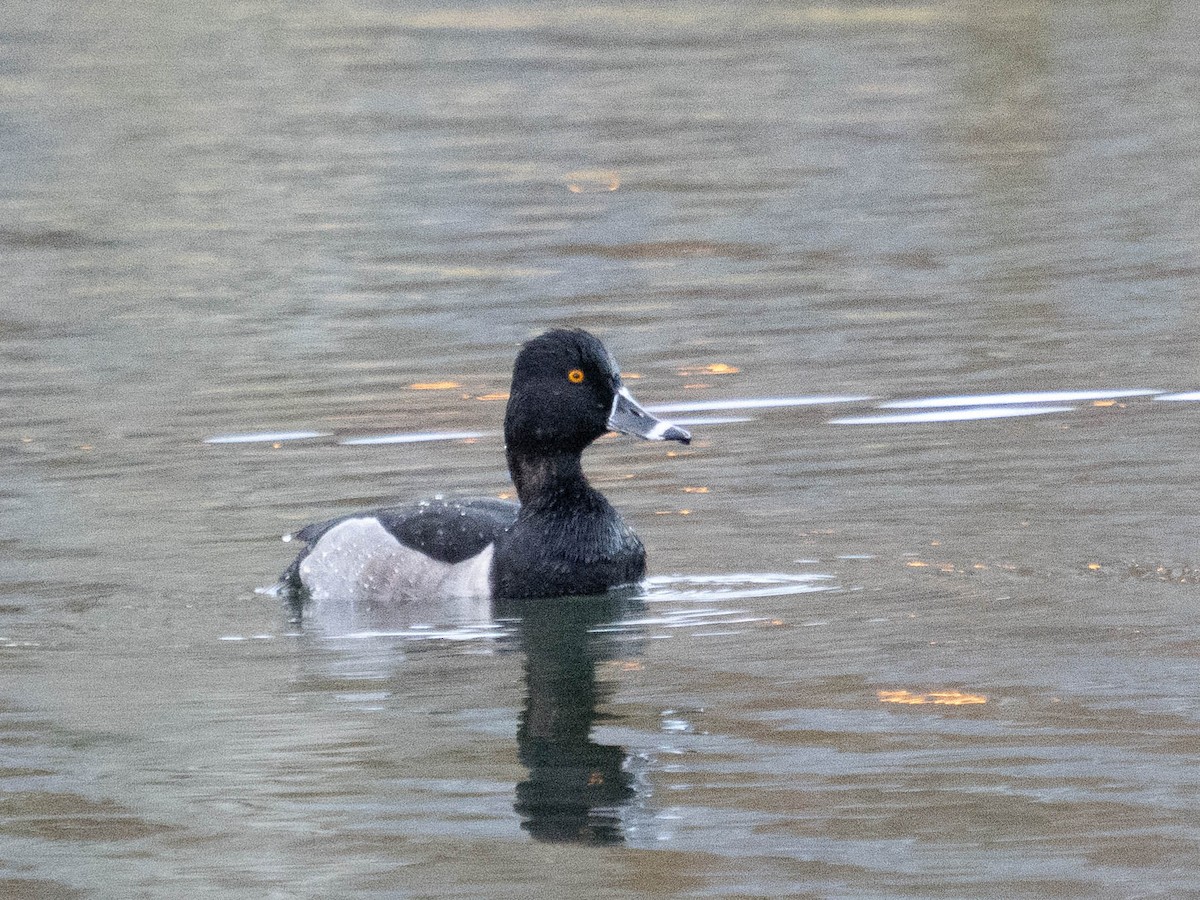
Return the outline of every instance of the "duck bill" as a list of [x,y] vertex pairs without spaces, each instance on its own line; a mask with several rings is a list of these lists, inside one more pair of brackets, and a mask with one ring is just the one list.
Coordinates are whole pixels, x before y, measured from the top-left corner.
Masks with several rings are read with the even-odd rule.
[[607,424],[608,428],[614,431],[648,440],[665,441],[677,441],[684,444],[690,443],[691,437],[689,432],[669,422],[659,420],[645,410],[633,397],[626,387],[622,386],[617,392]]

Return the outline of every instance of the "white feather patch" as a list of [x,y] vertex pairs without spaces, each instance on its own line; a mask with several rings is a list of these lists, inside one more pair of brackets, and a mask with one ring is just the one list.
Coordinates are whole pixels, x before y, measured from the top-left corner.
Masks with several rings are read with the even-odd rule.
[[347,519],[324,534],[301,563],[299,576],[311,595],[310,614],[316,617],[342,619],[363,612],[382,612],[390,622],[478,622],[490,619],[490,569],[494,547],[490,544],[475,556],[456,564],[443,563],[402,544],[373,517]]

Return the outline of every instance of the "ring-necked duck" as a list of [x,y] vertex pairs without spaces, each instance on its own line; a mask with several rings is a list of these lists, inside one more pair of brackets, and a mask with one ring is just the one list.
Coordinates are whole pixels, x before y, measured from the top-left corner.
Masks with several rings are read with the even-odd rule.
[[639,581],[645,573],[645,552],[640,540],[606,499],[588,484],[581,467],[581,452],[609,429],[651,440],[691,441],[689,432],[646,413],[622,383],[616,361],[599,340],[583,330],[552,330],[527,343],[516,358],[504,425],[507,462],[520,504],[492,498],[433,500],[355,514],[308,526],[294,535],[307,545],[284,574],[284,586],[295,604],[306,600],[408,605],[414,615],[443,612],[448,601],[468,604],[469,614],[480,615],[493,598],[513,599],[599,593]]

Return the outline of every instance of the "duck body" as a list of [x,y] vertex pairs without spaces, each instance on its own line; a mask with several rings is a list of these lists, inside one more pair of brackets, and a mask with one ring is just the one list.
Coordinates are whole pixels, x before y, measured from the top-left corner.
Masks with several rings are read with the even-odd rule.
[[617,430],[649,439],[689,442],[688,432],[648,415],[623,386],[615,361],[598,340],[583,330],[553,330],[526,344],[517,358],[505,420],[506,457],[520,503],[492,498],[435,499],[344,516],[308,526],[293,535],[306,545],[283,576],[284,588],[297,606],[309,601],[403,608],[416,617],[448,612],[455,618],[484,616],[491,600],[595,594],[642,580],[646,555],[641,541],[608,500],[588,483],[581,466],[582,450],[607,430]]
[[514,524],[496,539],[491,574],[492,596],[510,599],[601,593],[610,588],[639,582],[645,574],[645,551],[640,539],[604,497],[585,483],[581,490],[556,497],[557,502],[522,505]]

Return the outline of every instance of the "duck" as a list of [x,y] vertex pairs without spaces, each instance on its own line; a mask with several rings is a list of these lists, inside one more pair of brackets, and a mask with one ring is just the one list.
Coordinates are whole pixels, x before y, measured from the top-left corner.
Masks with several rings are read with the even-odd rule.
[[609,430],[651,441],[691,442],[689,431],[649,414],[624,384],[616,360],[600,340],[583,329],[552,329],[524,344],[516,357],[504,420],[505,455],[517,501],[489,497],[435,498],[351,514],[311,524],[288,537],[304,545],[281,579],[284,594],[298,611],[314,604],[352,604],[410,612],[412,617],[484,618],[495,601],[594,595],[641,582],[647,569],[644,545],[620,514],[583,474],[581,458],[585,449]]

